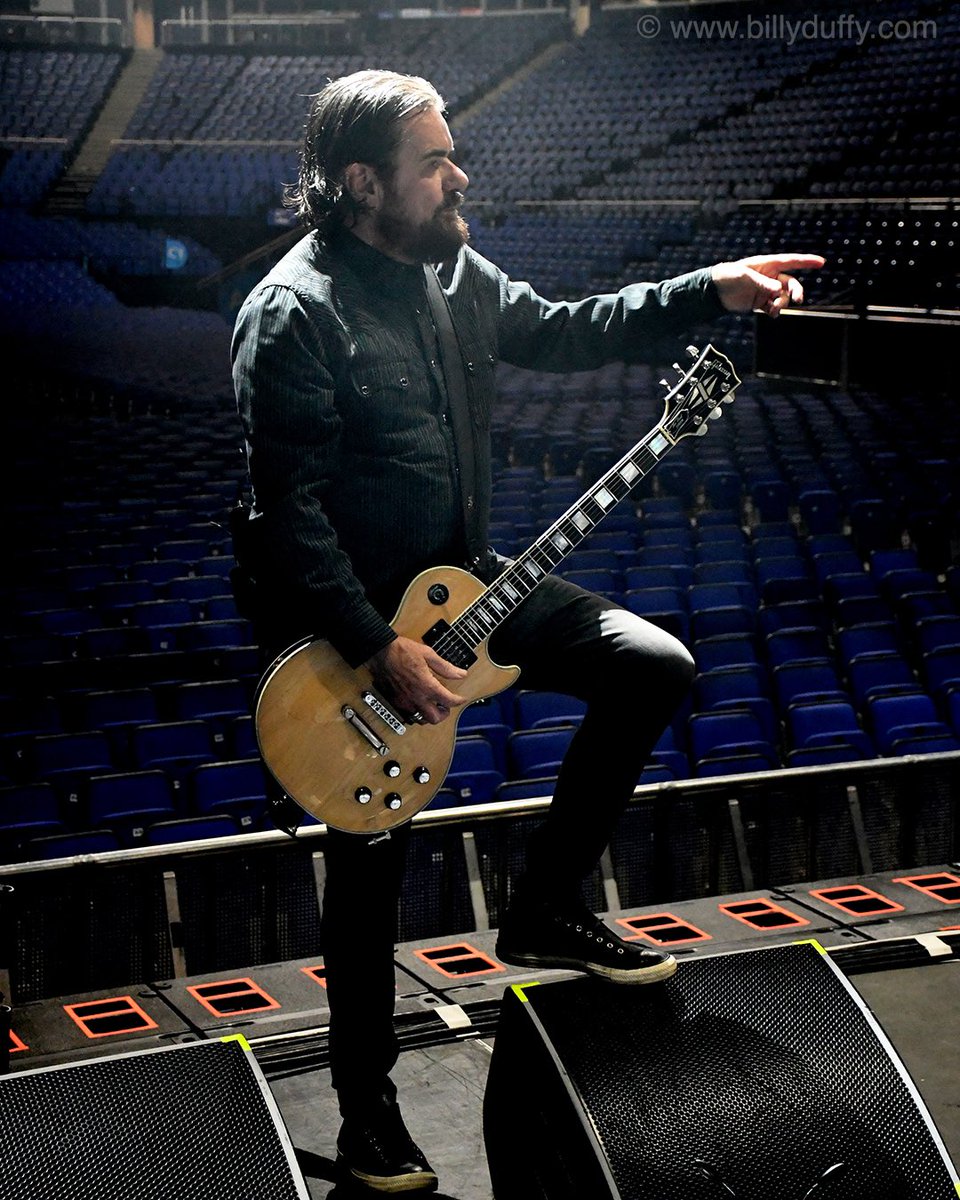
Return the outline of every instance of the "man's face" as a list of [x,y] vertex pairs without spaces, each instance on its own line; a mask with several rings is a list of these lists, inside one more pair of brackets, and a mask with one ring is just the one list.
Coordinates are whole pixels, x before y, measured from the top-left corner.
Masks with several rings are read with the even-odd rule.
[[382,249],[405,262],[438,262],[453,256],[468,239],[469,230],[458,209],[470,180],[452,160],[453,142],[446,122],[437,110],[430,109],[406,120],[395,157],[395,169],[391,178],[384,181],[383,199],[375,215],[376,232]]

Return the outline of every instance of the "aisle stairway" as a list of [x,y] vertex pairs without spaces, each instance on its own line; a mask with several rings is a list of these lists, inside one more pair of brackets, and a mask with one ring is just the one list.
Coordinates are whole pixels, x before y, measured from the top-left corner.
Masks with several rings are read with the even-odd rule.
[[162,49],[137,49],[132,52],[113,89],[72,164],[52,188],[45,205],[47,215],[78,215],[84,211],[85,202],[95,182],[107,163],[116,141],[122,138],[163,57]]

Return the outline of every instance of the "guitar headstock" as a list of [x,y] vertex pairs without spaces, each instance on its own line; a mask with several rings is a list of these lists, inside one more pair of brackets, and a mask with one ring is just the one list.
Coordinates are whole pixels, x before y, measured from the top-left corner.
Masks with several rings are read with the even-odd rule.
[[732,402],[737,388],[741,383],[729,359],[710,345],[701,351],[692,346],[687,348],[688,355],[696,361],[684,374],[678,364],[673,364],[682,374],[680,381],[670,390],[665,399],[664,414],[659,426],[673,443],[686,436],[701,435],[706,432],[708,419],[717,419],[722,413],[721,405]]

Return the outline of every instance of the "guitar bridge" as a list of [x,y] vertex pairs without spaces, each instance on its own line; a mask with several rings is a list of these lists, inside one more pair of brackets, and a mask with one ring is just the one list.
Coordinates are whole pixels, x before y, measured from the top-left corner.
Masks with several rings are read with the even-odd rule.
[[362,701],[392,730],[399,735],[406,734],[406,727],[398,717],[382,700],[369,690],[365,690],[361,695]]
[[[477,660],[476,656],[459,635],[453,632],[449,624],[446,620],[441,619],[428,630],[422,637],[422,642],[435,650],[447,661],[454,665],[463,669],[469,669]],[[448,638],[442,649],[438,649],[438,644],[444,637]]]

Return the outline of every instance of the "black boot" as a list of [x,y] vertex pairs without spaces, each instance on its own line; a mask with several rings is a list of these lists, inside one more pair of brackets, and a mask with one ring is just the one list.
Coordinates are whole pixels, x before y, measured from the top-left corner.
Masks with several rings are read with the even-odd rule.
[[350,1180],[374,1191],[385,1193],[399,1193],[418,1190],[433,1191],[439,1186],[437,1176],[407,1130],[396,1101],[383,1096],[382,1102],[361,1112],[345,1117],[337,1140],[338,1162]]

